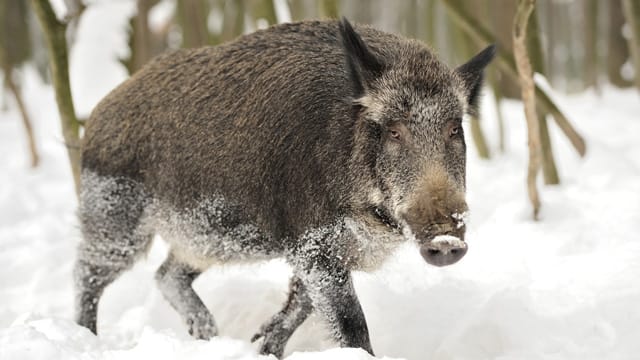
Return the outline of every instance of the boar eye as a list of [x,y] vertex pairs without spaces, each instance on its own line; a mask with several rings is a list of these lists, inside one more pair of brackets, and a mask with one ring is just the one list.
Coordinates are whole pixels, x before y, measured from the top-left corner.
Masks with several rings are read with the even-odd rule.
[[399,131],[394,129],[390,129],[389,131],[389,135],[392,139],[396,140],[400,140],[400,138],[401,136]]
[[402,122],[394,122],[390,124],[386,127],[387,140],[388,139],[395,142],[401,143],[407,140],[408,131],[405,126]]
[[450,121],[447,127],[448,131],[448,135],[450,139],[451,139],[462,136],[463,131],[460,120],[453,120],[451,121]]

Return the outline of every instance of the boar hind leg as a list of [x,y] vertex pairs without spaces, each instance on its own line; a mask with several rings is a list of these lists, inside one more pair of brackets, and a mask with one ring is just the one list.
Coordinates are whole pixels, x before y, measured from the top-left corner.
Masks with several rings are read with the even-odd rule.
[[297,276],[293,276],[290,282],[290,289],[288,298],[283,308],[268,321],[262,325],[258,333],[254,335],[251,341],[254,342],[262,337],[264,339],[259,350],[261,354],[274,354],[278,359],[282,357],[287,342],[293,333],[304,321],[308,317],[312,310],[312,303],[301,280]]
[[217,328],[213,317],[201,300],[192,287],[192,283],[201,273],[201,272],[177,260],[174,255],[170,254],[161,266],[156,273],[156,279],[163,295],[170,304],[181,316],[188,327],[189,334],[198,339],[202,339],[207,340],[217,335]]
[[124,271],[130,268],[134,263],[148,248],[153,234],[140,223],[148,198],[137,183],[129,179],[98,176],[90,173],[83,173],[79,212],[79,216],[83,240],[79,246],[74,271],[74,277],[76,288],[76,321],[96,334],[98,303],[104,289]]

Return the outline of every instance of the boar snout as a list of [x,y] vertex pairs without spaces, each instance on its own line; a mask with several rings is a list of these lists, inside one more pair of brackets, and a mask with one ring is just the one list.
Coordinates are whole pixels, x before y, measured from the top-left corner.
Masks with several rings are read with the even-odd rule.
[[448,235],[440,235],[421,246],[420,253],[427,263],[436,266],[445,266],[453,264],[460,260],[467,253],[467,244],[462,240],[454,236]]
[[420,247],[420,253],[427,263],[437,266],[444,266],[453,264],[460,260],[466,253],[468,248],[464,238],[466,228],[465,217],[468,208],[464,198],[464,193],[444,171],[429,171],[429,175],[424,177],[411,198],[407,210],[403,215],[406,224]]
[[444,266],[453,264],[460,260],[466,254],[468,247],[464,240],[465,230],[464,220],[461,215],[455,213],[447,219],[449,221],[428,225],[416,234],[416,238],[420,247],[420,253],[427,263],[436,266]]
[[440,218],[435,221],[431,221],[424,224],[407,222],[407,226],[411,229],[411,233],[420,248],[420,253],[427,263],[437,266],[444,266],[453,264],[460,260],[466,254],[468,247],[464,240],[466,227],[464,223],[463,214],[455,213],[447,218]]

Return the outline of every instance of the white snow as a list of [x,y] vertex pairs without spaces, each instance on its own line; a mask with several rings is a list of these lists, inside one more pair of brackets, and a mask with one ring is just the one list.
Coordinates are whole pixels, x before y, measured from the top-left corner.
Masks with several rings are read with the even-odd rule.
[[465,225],[465,224],[468,220],[469,213],[466,211],[462,213],[455,213],[451,215],[452,218],[456,220],[457,220],[456,227],[458,229]]
[[[604,86],[599,96],[591,91],[575,95],[552,94],[589,144],[586,158],[580,159],[552,121],[549,126],[563,184],[555,187],[541,186],[543,208],[538,222],[532,221],[526,193],[526,128],[520,103],[508,102],[503,105],[507,134],[507,154],[495,154],[491,161],[480,161],[469,143],[468,180],[469,219],[465,238],[470,248],[465,258],[453,266],[442,268],[427,266],[414,246],[402,247],[380,270],[372,274],[356,273],[354,282],[369,325],[373,347],[379,357],[417,359],[630,359],[640,354],[640,240],[640,120],[640,102],[636,90],[623,91]],[[75,217],[76,204],[52,90],[41,83],[32,68],[23,71],[25,99],[33,119],[43,164],[37,169],[28,169],[29,159],[18,112],[11,101],[0,122],[0,359],[263,359],[248,340],[285,300],[290,269],[281,261],[252,265],[214,267],[198,279],[194,286],[216,318],[222,336],[207,342],[191,339],[176,312],[166,303],[155,286],[152,276],[168,251],[163,243],[156,240],[148,256],[106,290],[101,302],[98,337],[73,323],[72,265],[80,238]],[[83,113],[124,76],[115,59],[106,67],[96,62],[92,72],[78,64],[92,58],[81,27],[76,50],[72,56],[73,78],[74,94],[92,94],[76,98]],[[360,349],[336,349],[321,318],[312,315],[293,336],[285,354],[290,360],[331,359],[371,359]],[[497,126],[490,96],[484,96],[482,124],[493,148],[497,148]],[[120,54],[121,39],[102,42],[109,54]],[[109,23],[125,23],[120,18]]]

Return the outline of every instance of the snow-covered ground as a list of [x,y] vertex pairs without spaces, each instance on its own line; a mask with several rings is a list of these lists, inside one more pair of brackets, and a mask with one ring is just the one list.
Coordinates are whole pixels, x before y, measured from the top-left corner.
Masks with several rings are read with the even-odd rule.
[[[606,87],[599,96],[591,92],[569,96],[554,93],[555,98],[587,140],[588,154],[581,160],[551,122],[552,139],[563,183],[557,187],[542,187],[542,220],[533,223],[525,189],[526,139],[521,103],[508,102],[503,105],[507,130],[507,151],[486,162],[479,159],[469,144],[468,191],[471,219],[467,236],[470,251],[460,263],[447,268],[428,267],[414,247],[405,246],[375,274],[356,273],[355,282],[369,325],[374,349],[379,357],[417,359],[632,359],[640,355],[640,161],[640,97],[634,90],[622,91]],[[153,274],[166,255],[166,246],[157,238],[148,256],[106,290],[101,302],[98,337],[73,323],[71,269],[80,237],[75,216],[76,204],[52,92],[28,67],[24,72],[26,101],[34,121],[42,162],[39,168],[31,169],[18,113],[11,107],[0,116],[0,340],[0,359],[259,359],[254,346],[248,340],[261,324],[278,310],[286,295],[289,268],[281,261],[252,265],[212,268],[197,280],[194,286],[217,319],[223,336],[207,342],[190,339],[184,325],[155,287]],[[72,80],[81,112],[87,112],[102,95],[125,75],[112,61],[103,72],[82,64],[81,57],[91,57],[91,33],[79,38],[72,60]],[[312,316],[293,336],[284,355],[291,360],[328,359],[370,359],[369,355],[358,349],[336,349],[320,317]],[[497,134],[495,111],[490,96],[483,98],[483,126],[495,150]],[[115,38],[101,42],[114,44],[112,54],[121,54],[123,44]]]

